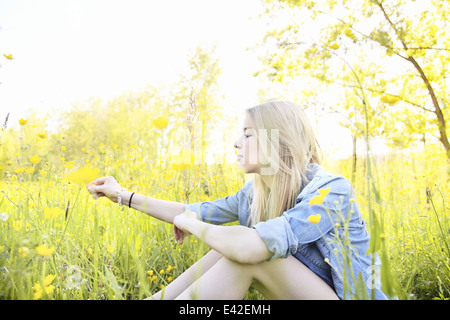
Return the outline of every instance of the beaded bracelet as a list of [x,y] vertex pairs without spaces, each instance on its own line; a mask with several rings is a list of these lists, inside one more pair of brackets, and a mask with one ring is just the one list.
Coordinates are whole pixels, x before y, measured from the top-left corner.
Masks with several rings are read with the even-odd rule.
[[120,189],[122,190],[117,191],[118,201],[119,206],[122,206],[122,192],[127,190],[124,188]]

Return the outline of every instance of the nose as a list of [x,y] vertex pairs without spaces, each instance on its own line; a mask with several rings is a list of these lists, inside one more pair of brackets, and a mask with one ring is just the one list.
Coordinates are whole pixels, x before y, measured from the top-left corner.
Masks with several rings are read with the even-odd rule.
[[234,148],[239,149],[241,146],[240,141],[241,139],[240,138],[238,139],[234,142]]

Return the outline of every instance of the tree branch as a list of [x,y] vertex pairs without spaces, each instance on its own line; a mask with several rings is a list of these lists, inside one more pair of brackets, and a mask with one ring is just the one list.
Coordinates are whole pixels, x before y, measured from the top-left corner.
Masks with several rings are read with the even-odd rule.
[[[437,118],[440,137],[439,139],[444,146],[446,150],[449,160],[450,158],[450,143],[447,136],[446,131],[446,124],[444,116],[439,104],[433,88],[432,87],[420,65],[413,56],[409,55],[407,59],[410,63],[411,62],[419,73],[423,81],[426,86],[432,101],[433,105],[435,108],[434,112]],[[398,38],[401,42],[406,52],[409,49],[401,37],[396,27],[387,14],[381,2],[376,1],[376,3],[382,12],[386,20],[390,25],[395,32]]]

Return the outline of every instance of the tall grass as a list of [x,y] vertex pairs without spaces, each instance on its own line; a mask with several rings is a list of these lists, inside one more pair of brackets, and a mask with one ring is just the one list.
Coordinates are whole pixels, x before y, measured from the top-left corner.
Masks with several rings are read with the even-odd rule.
[[[376,181],[379,197],[378,216],[383,227],[376,236],[383,242],[389,263],[391,276],[390,281],[395,290],[395,295],[401,299],[450,299],[450,257],[448,246],[450,239],[449,221],[450,217],[450,207],[448,201],[450,194],[449,182],[447,174],[445,153],[439,149],[430,145],[425,152],[412,152],[408,154],[393,152],[386,156],[375,158],[376,169]],[[365,178],[365,161],[360,161],[357,170],[357,179],[354,187],[357,199],[366,221],[369,221],[368,197]],[[332,165],[335,169],[345,175],[350,176],[352,168],[349,160],[343,160]]]
[[[119,154],[112,148],[100,153],[88,155],[76,163],[54,160],[30,164],[29,160],[33,155],[33,149],[21,148],[17,155],[2,155],[0,170],[0,299],[142,299],[154,294],[173,280],[207,252],[208,248],[192,237],[181,246],[175,243],[171,226],[127,207],[121,207],[104,199],[94,201],[82,185],[70,183],[65,175],[83,165],[94,165],[100,169],[100,175],[114,175],[125,188],[153,197],[182,202],[192,202],[218,199],[234,193],[243,186],[244,176],[235,166],[203,164],[180,168],[173,167],[162,157],[150,161],[144,157],[148,150],[141,150],[137,145],[132,152]],[[407,153],[394,152],[383,157],[371,157],[373,171],[370,176],[377,190],[376,210],[380,227],[372,237],[377,237],[382,253],[390,268],[388,282],[399,299],[450,299],[449,182],[444,151],[430,144],[424,151]],[[373,201],[375,195],[367,187],[367,162],[362,159],[357,166],[354,188],[359,207],[371,231],[373,222],[370,218],[369,201]],[[352,177],[352,159],[333,161],[329,159],[324,166],[347,177]],[[260,295],[251,289],[246,299],[260,299]],[[57,208],[55,217],[47,213],[49,209]],[[47,159],[59,159],[56,154]],[[16,163],[7,159],[22,159]]]

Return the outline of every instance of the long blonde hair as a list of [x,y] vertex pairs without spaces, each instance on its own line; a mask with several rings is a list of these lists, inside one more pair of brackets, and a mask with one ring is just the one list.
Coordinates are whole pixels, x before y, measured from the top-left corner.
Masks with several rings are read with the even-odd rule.
[[[295,201],[303,187],[302,183],[307,182],[307,175],[308,165],[314,163],[320,164],[321,160],[320,148],[312,126],[303,108],[289,101],[270,100],[246,110],[248,117],[253,123],[258,139],[259,150],[268,150],[260,147],[262,143],[267,143],[271,146],[270,150],[279,151],[269,155],[272,163],[276,163],[277,168],[273,174],[270,185],[265,183],[261,174],[255,174],[253,189],[253,199],[249,221],[251,225],[277,217],[295,205]],[[263,142],[258,132],[269,131],[277,132],[276,135],[265,135]]]

